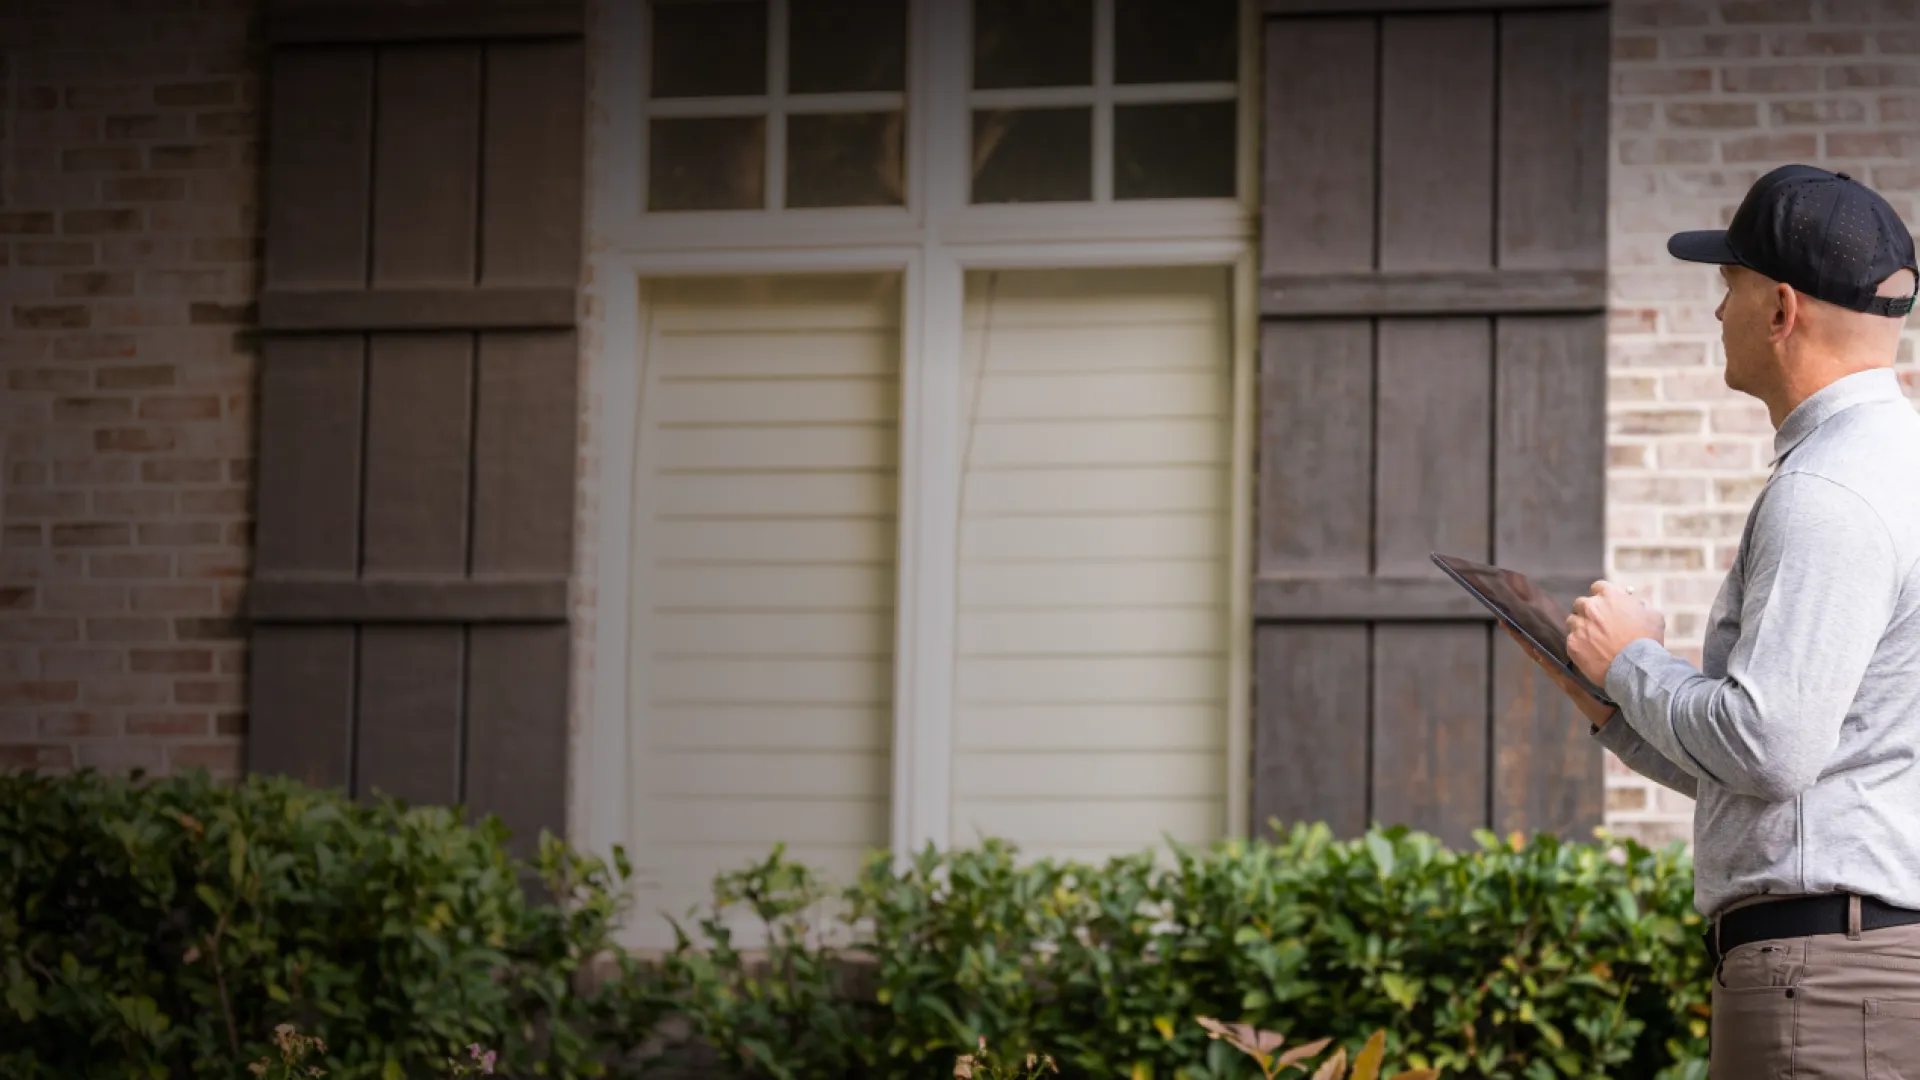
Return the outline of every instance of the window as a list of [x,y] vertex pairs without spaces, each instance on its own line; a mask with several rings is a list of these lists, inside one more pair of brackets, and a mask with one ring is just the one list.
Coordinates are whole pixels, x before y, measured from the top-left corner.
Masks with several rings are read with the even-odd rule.
[[971,202],[976,203],[1095,201],[1177,198],[1228,198],[1235,195],[1239,9],[1234,0],[976,0],[973,9]]
[[650,212],[893,206],[905,205],[905,134],[908,18],[906,0],[658,0],[650,6],[647,205]]
[[655,0],[650,4],[646,95],[646,212],[772,211],[912,206],[907,157],[912,124],[933,124],[933,141],[953,148],[949,166],[967,204],[1094,203],[1234,198],[1239,183],[1240,0],[975,0],[960,18],[972,47],[929,94],[940,101],[910,107],[910,36],[919,33],[933,49],[955,48],[949,39],[912,26],[912,0]]

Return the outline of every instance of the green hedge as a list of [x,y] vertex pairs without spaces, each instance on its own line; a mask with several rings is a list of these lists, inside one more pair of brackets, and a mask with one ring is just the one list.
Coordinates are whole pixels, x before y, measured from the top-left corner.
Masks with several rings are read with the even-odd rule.
[[[1068,1077],[1214,1080],[1255,1075],[1225,1044],[1208,1040],[1196,1017],[1253,1023],[1297,1041],[1332,1036],[1354,1053],[1376,1028],[1388,1031],[1388,1068],[1441,1067],[1446,1077],[1699,1079],[1704,1073],[1707,977],[1684,852],[1652,852],[1630,842],[1566,843],[1547,836],[1450,852],[1426,836],[1395,829],[1337,843],[1319,826],[1298,826],[1273,841],[1151,851],[1099,865],[1024,860],[1007,844],[924,854],[903,867],[877,857],[859,880],[830,889],[781,852],[716,880],[713,903],[683,920],[680,946],[646,969],[611,948],[627,866],[584,858],[547,837],[535,868],[508,859],[500,825],[387,801],[367,806],[277,778],[213,784],[200,775],[132,782],[79,777],[0,776],[0,1074],[13,1080],[82,1076],[233,1077],[267,1054],[279,1023],[325,1038],[329,1079],[428,1075],[468,1042],[499,1050],[505,1075],[583,1076],[650,1072],[634,1053],[650,1036],[686,1028],[738,1074],[796,1080],[944,1078],[983,1035],[1002,1059],[1049,1053]],[[750,949],[726,928],[745,915],[766,929]],[[613,952],[611,978],[586,979],[588,964]],[[547,883],[531,897],[522,882],[531,870]]]
[[[277,778],[217,785],[200,774],[133,784],[89,774],[60,778],[0,775],[0,1075],[12,1080],[69,1080],[76,1077],[246,1077],[245,1064],[271,1056],[274,1026],[287,1022],[326,1040],[328,1079],[445,1075],[437,1066],[470,1042],[497,1048],[515,1076],[598,1076],[600,1058],[617,1056],[655,1022],[654,999],[638,977],[598,986],[580,976],[583,960],[603,950],[617,911],[609,868],[547,842],[536,867],[516,867],[504,853],[505,832],[492,820],[470,828],[445,809],[406,809],[392,801],[363,806]],[[564,907],[529,899],[520,879],[536,870]]]
[[[1377,1027],[1388,1031],[1388,1068],[1441,1067],[1444,1076],[1704,1078],[1707,972],[1684,851],[1653,852],[1629,841],[1567,844],[1547,835],[1504,843],[1482,832],[1477,849],[1453,853],[1430,837],[1395,828],[1336,843],[1322,826],[1297,826],[1273,843],[1226,843],[1201,852],[1176,846],[1098,865],[1022,861],[1005,845],[923,856],[902,873],[878,859],[859,882],[832,891],[780,854],[718,882],[715,907],[685,929],[669,970],[699,1029],[740,1068],[788,1078],[933,1077],[982,1035],[1009,1061],[1029,1051],[1053,1054],[1067,1076],[1199,1079],[1254,1075],[1225,1045],[1207,1040],[1195,1016],[1247,1021],[1297,1040],[1333,1035],[1353,1053]],[[743,908],[768,926],[764,969],[751,969],[716,916]],[[874,993],[849,1002],[834,993],[835,967],[851,959],[867,964]]]

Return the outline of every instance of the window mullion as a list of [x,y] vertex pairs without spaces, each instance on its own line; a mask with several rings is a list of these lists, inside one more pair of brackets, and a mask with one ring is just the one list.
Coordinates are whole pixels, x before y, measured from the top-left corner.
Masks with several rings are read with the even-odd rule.
[[1093,202],[1108,203],[1113,200],[1114,86],[1114,0],[1096,0],[1094,24],[1094,105],[1092,149],[1093,156]]
[[767,210],[781,210],[786,203],[788,53],[790,30],[790,0],[770,0],[768,11],[769,28],[767,141],[765,166]]

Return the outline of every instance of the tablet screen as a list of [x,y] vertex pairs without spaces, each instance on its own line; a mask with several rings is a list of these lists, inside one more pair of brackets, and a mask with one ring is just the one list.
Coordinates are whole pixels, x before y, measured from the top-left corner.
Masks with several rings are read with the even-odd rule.
[[1580,685],[1597,699],[1610,705],[1614,704],[1602,689],[1597,687],[1572,664],[1567,651],[1566,621],[1571,613],[1523,574],[1463,559],[1435,554],[1433,560],[1480,599],[1482,603],[1501,615],[1546,653]]

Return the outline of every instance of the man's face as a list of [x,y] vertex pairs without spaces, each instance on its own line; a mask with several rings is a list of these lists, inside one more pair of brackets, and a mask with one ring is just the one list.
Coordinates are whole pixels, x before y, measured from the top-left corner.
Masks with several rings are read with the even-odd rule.
[[1722,325],[1722,338],[1726,359],[1725,381],[1729,388],[1739,392],[1753,393],[1758,390],[1764,373],[1772,358],[1770,331],[1772,319],[1771,282],[1741,266],[1721,266],[1726,293],[1715,313]]

